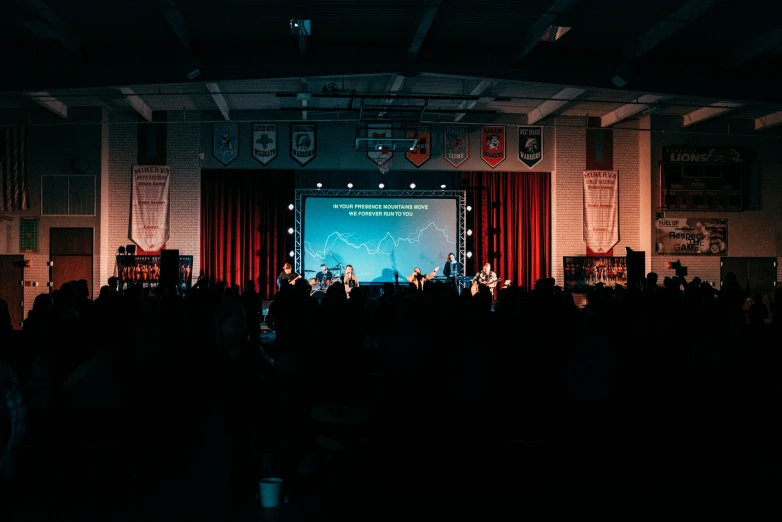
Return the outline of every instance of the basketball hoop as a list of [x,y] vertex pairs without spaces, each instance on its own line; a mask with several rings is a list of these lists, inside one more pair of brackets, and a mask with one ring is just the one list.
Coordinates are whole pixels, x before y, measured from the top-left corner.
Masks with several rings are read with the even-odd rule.
[[[387,159],[384,162],[377,164],[379,169],[382,174],[386,174],[392,166],[393,162],[393,155],[389,155]],[[385,148],[381,150],[381,155],[388,155],[389,150]]]

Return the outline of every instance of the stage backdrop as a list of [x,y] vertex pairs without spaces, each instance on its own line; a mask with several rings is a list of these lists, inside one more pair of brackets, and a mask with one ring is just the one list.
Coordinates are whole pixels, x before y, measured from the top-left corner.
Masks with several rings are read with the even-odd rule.
[[212,279],[243,287],[247,279],[259,280],[259,293],[270,299],[276,290],[275,279],[293,246],[293,236],[286,231],[294,225],[294,212],[287,205],[294,202],[296,188],[316,188],[318,182],[325,188],[346,188],[349,182],[357,189],[377,189],[380,183],[390,190],[407,190],[412,182],[420,189],[435,190],[445,185],[448,190],[465,190],[468,204],[473,208],[466,215],[466,227],[474,232],[467,238],[466,249],[475,254],[467,261],[466,274],[473,275],[483,263],[489,262],[501,278],[531,289],[537,279],[549,277],[551,272],[551,213],[550,175],[546,173],[476,172],[441,171],[432,172],[400,171],[381,174],[377,169],[364,171],[206,170],[202,172],[201,215],[201,270]]

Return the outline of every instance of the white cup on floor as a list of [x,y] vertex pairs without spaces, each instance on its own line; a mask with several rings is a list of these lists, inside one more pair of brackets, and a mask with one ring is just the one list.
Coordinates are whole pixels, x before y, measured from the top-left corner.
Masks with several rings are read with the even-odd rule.
[[259,485],[261,505],[264,507],[277,507],[280,505],[282,497],[282,486],[283,480],[280,478],[265,478],[260,480],[259,481]]

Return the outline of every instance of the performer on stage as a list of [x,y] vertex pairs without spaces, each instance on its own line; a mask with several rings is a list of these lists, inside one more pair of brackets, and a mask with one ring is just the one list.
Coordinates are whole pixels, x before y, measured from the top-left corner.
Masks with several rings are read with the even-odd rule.
[[417,290],[422,290],[425,282],[432,279],[436,274],[439,269],[439,266],[436,266],[433,271],[427,274],[422,274],[419,267],[415,267],[410,275],[406,276],[409,283],[412,283],[416,286]]
[[278,276],[277,280],[277,284],[278,288],[281,288],[283,283],[289,284],[293,284],[296,280],[302,277],[294,272],[293,272],[291,263],[285,263],[283,266],[283,270]]
[[448,254],[448,258],[444,266],[443,271],[443,275],[449,278],[451,285],[455,288],[457,284],[457,277],[462,274],[463,268],[462,264],[456,260],[456,255],[452,252]]
[[350,297],[350,293],[352,289],[359,286],[359,282],[357,277],[353,271],[353,266],[349,264],[345,266],[345,272],[342,276],[341,280],[345,288],[348,297]]
[[473,296],[477,291],[478,285],[483,284],[491,290],[492,296],[494,293],[494,289],[498,282],[498,278],[495,272],[492,271],[490,262],[483,265],[483,266],[481,271],[477,273],[473,279],[472,285],[473,284],[472,290]]
[[331,271],[328,268],[326,264],[321,264],[321,271],[316,274],[316,278],[318,285],[322,287],[329,285],[332,279],[333,275]]

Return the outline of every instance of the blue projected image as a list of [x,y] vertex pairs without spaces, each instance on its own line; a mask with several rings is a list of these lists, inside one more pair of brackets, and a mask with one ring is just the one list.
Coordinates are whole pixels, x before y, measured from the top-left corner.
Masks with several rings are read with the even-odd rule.
[[406,278],[417,266],[426,274],[438,266],[441,270],[449,252],[456,252],[458,235],[457,200],[453,198],[385,198],[363,197],[309,197],[304,200],[303,211],[302,270],[319,271],[323,262],[330,268],[351,264],[360,282],[394,282],[394,272],[399,272],[400,284],[406,284]]

